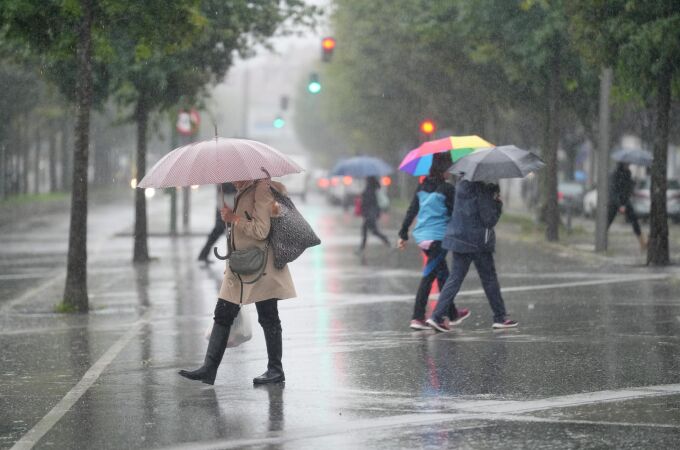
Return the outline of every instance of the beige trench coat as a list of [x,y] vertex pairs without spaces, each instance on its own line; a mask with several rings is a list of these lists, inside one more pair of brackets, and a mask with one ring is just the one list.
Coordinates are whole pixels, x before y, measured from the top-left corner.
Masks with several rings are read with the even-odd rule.
[[[270,228],[270,218],[274,201],[267,182],[263,180],[236,194],[237,204],[235,212],[240,218],[232,230],[232,249],[245,249],[254,246],[264,248]],[[253,284],[241,284],[237,276],[233,274],[227,264],[219,294],[219,298],[239,305],[241,298],[241,289],[243,289],[242,304],[248,304],[273,298],[280,299],[286,299],[296,297],[296,291],[288,267],[279,270],[274,267],[273,249],[269,247],[266,267],[263,276]],[[285,187],[280,183],[272,182],[272,187],[285,194]],[[250,281],[258,275],[242,276],[243,281]],[[250,217],[250,221],[246,219],[246,211]]]

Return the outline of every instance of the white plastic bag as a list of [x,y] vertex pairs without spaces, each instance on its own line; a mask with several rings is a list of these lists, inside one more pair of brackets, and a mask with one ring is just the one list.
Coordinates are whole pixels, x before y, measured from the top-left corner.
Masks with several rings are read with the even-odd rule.
[[[227,347],[235,347],[251,339],[252,337],[252,330],[249,309],[244,306],[242,306],[231,327],[227,343]],[[205,336],[208,341],[210,339],[212,328],[212,323],[206,331]]]
[[376,194],[378,206],[381,211],[386,211],[389,209],[390,205],[390,201],[388,196],[384,190],[380,189],[376,191]]

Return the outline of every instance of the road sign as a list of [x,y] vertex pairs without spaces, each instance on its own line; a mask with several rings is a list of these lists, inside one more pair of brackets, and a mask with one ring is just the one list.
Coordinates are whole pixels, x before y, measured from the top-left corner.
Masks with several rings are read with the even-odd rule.
[[185,136],[190,136],[195,135],[198,131],[200,123],[200,115],[196,109],[193,108],[189,111],[181,110],[178,112],[178,116],[176,126],[177,132]]

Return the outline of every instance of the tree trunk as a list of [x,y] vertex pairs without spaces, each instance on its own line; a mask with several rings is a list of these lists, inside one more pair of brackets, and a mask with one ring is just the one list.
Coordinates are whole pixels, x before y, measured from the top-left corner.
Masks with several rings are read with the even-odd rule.
[[61,125],[61,142],[60,144],[62,156],[61,185],[61,191],[69,191],[72,186],[72,170],[71,156],[72,154],[70,145],[71,127],[69,118],[67,113],[62,120]]
[[[135,191],[135,214],[134,243],[133,262],[146,262],[149,260],[147,243],[147,226],[146,199],[144,189],[138,188]],[[135,116],[137,128],[136,180],[139,183],[145,174],[146,170],[146,137],[149,113],[146,101],[145,94],[141,93],[135,111]]]
[[29,119],[28,115],[22,115],[22,122],[20,126],[21,144],[19,148],[21,165],[21,173],[20,194],[28,194],[28,186],[29,152],[30,148],[29,129]]
[[548,112],[546,132],[547,133],[546,140],[547,146],[545,156],[546,167],[545,170],[545,203],[546,237],[548,241],[559,241],[559,214],[557,194],[558,162],[557,158],[560,132],[560,70],[561,72],[559,47],[555,52],[549,84],[548,99]]
[[666,63],[660,71],[657,94],[656,129],[654,137],[653,160],[651,168],[651,199],[650,222],[650,234],[647,258],[647,263],[658,266],[663,266],[670,264],[669,249],[668,224],[666,198],[667,182],[666,178],[667,172],[667,160],[669,129],[669,120],[671,97],[671,86],[672,74],[670,64]]
[[53,193],[58,190],[57,169],[57,133],[52,123],[52,125],[49,130],[49,192]]
[[0,142],[0,200],[4,200],[6,197],[7,185],[6,181],[8,172],[7,171],[7,159],[6,154],[7,148],[6,143],[3,138]]
[[33,155],[34,159],[33,160],[33,191],[36,195],[40,193],[40,166],[41,150],[42,136],[40,124],[36,122],[35,133],[35,145]]
[[75,145],[73,161],[73,180],[67,270],[66,283],[64,293],[64,309],[82,312],[88,311],[87,274],[87,215],[88,157],[90,114],[92,99],[92,39],[91,35],[92,25],[92,0],[81,0],[82,16],[79,26],[79,35],[77,49],[76,123],[75,134]]

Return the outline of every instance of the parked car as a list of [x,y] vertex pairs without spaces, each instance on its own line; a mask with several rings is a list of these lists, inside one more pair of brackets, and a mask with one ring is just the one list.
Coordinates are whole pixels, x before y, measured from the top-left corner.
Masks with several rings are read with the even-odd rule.
[[581,214],[583,210],[583,205],[584,187],[581,183],[573,182],[560,182],[558,185],[558,207],[561,213]]
[[[641,180],[637,183],[631,199],[631,202],[638,217],[642,219],[648,219],[650,214],[651,206],[651,199],[650,192],[651,178]],[[680,223],[680,184],[677,179],[668,179],[666,195],[667,200],[667,211],[668,217],[672,219],[674,223]]]
[[[650,188],[650,180],[646,179],[637,181],[631,201],[637,216],[642,219],[648,219],[651,207]],[[680,223],[680,182],[674,178],[667,181],[667,212],[669,217],[676,223]],[[597,205],[597,191],[595,187],[584,195],[583,202],[583,210],[585,215],[589,217],[594,217]]]

